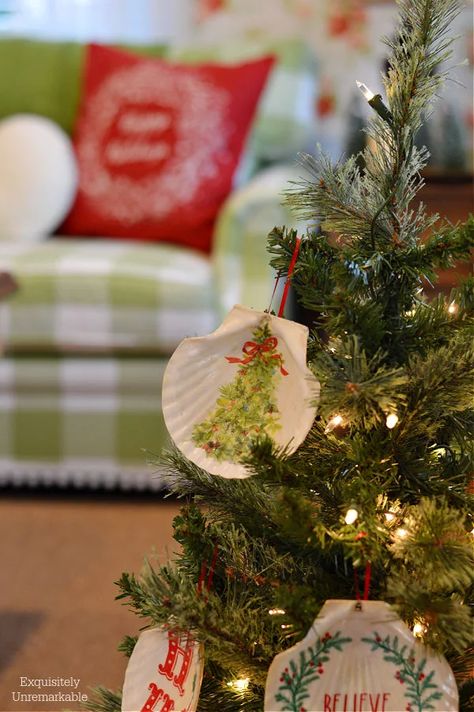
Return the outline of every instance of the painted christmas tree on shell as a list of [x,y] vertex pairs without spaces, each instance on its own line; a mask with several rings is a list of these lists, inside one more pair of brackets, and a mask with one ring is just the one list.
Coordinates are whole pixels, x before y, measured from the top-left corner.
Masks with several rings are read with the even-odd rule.
[[277,338],[271,335],[266,319],[253,332],[253,340],[243,344],[243,357],[227,356],[228,363],[240,364],[237,374],[232,382],[221,387],[215,409],[204,422],[196,425],[193,430],[193,441],[205,450],[207,454],[219,460],[241,461],[250,454],[252,441],[264,434],[271,437],[280,428],[276,394],[278,380],[288,374],[283,365],[283,358],[277,350],[278,344]]

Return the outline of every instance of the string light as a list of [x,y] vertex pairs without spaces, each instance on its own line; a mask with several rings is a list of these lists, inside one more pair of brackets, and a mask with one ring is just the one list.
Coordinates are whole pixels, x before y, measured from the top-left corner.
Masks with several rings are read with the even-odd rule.
[[250,681],[248,677],[246,678],[242,678],[227,682],[227,686],[230,687],[237,692],[243,692],[248,689]]
[[426,631],[426,626],[420,621],[416,621],[413,627],[413,632],[414,636],[418,637],[422,637]]
[[449,305],[447,309],[448,313],[452,315],[455,315],[458,311],[459,308],[456,302],[454,301],[452,301]]
[[346,524],[350,525],[354,523],[357,520],[358,516],[358,511],[354,508],[352,507],[347,510],[345,517],[345,520]]
[[357,86],[362,93],[365,99],[369,102],[372,100],[375,95],[374,94],[365,84],[357,80],[356,81]]
[[393,117],[391,113],[387,107],[384,103],[380,94],[374,94],[363,82],[356,81],[357,86],[362,93],[369,104],[379,115],[383,119],[390,124],[393,122]]
[[395,537],[399,539],[403,539],[407,537],[408,536],[408,532],[406,529],[402,528],[398,528],[395,532]]
[[399,416],[395,413],[389,413],[386,418],[386,426],[388,429],[392,429],[396,426],[399,421]]
[[276,608],[275,609],[271,609],[268,611],[269,615],[273,616],[276,615],[283,615],[286,613],[285,610]]
[[394,513],[390,511],[386,511],[384,515],[387,522],[392,522],[394,521],[396,517],[395,513]]
[[325,433],[327,433],[331,432],[337,427],[343,424],[344,420],[343,418],[340,414],[336,414],[330,418],[325,429]]

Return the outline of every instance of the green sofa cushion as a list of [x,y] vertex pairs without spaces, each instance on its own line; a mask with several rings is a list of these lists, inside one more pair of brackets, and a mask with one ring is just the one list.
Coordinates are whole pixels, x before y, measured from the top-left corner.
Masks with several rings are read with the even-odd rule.
[[[0,40],[0,118],[19,113],[29,113],[38,114],[51,119],[61,126],[68,134],[72,134],[80,98],[82,72],[86,46],[80,43],[40,41],[22,38],[5,38]],[[121,47],[147,56],[162,57],[166,51],[164,45],[131,45]]]
[[8,353],[36,353],[51,354],[72,353],[93,354],[98,353],[171,354],[183,337],[206,334],[217,326],[211,263],[207,256],[178,246],[162,243],[154,244],[121,240],[53,238],[38,244],[0,242],[0,265],[14,276],[18,284],[18,290],[0,303],[0,342]]

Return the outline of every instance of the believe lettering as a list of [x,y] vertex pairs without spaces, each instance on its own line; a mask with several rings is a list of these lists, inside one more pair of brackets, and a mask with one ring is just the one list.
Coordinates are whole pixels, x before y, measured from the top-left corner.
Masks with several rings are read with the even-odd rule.
[[362,693],[346,694],[342,693],[324,694],[324,708],[323,712],[386,712],[386,705],[390,697],[390,693],[375,693],[360,692]]

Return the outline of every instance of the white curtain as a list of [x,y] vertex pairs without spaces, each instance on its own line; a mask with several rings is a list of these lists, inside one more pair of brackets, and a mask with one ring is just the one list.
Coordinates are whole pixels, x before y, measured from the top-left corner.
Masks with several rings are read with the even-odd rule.
[[47,38],[105,42],[129,42],[150,43],[164,41],[180,42],[185,40],[191,30],[193,0],[0,0],[0,34],[13,34]]

